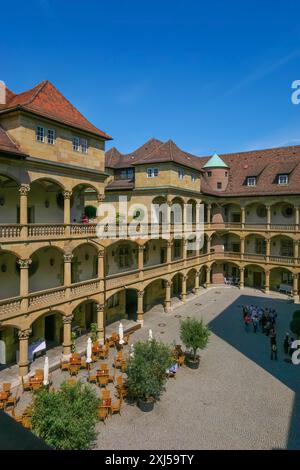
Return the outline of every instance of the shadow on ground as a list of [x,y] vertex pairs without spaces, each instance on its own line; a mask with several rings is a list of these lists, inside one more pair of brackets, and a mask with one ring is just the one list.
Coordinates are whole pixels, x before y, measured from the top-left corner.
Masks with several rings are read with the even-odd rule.
[[[209,324],[210,328],[215,334],[283,383],[295,393],[293,409],[290,419],[289,433],[287,439],[287,449],[300,449],[300,365],[297,366],[285,361],[286,358],[283,349],[283,342],[285,334],[289,329],[289,324],[291,320],[293,312],[296,308],[294,304],[286,300],[241,295],[239,298],[223,311],[213,320]],[[245,332],[242,315],[242,305],[247,305],[251,304],[261,306],[274,307],[278,314],[276,329],[277,333],[278,355],[278,361],[271,361],[270,356],[270,339],[261,333],[254,334],[251,327],[248,333]]]

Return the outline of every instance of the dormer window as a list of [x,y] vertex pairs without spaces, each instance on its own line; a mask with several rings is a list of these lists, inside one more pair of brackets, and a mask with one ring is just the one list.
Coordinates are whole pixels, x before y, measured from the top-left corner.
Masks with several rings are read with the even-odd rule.
[[44,143],[45,139],[45,131],[44,127],[38,126],[37,125],[36,132],[36,139],[39,143],[40,142]]
[[80,138],[78,137],[73,137],[73,150],[79,152],[80,148]]
[[256,186],[256,177],[247,177],[247,186],[252,187]]
[[53,129],[48,129],[47,134],[47,143],[50,145],[54,145],[55,143],[55,130]]
[[184,170],[180,169],[178,172],[178,178],[182,180],[184,177]]
[[280,185],[284,185],[288,184],[288,175],[286,174],[282,174],[278,175],[278,184]]
[[147,176],[148,178],[152,178],[157,177],[159,172],[158,168],[147,168]]
[[87,154],[88,152],[88,144],[87,139],[82,138],[81,141],[81,149],[82,153],[83,153]]

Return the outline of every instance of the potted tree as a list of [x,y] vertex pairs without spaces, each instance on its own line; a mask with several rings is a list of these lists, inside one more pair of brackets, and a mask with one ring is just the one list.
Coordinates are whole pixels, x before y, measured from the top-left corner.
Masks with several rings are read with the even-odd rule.
[[209,338],[210,332],[209,328],[203,324],[203,320],[200,321],[194,318],[188,318],[182,321],[181,320],[180,331],[180,337],[182,341],[188,350],[188,352],[186,355],[186,362],[187,366],[193,369],[199,368],[200,358],[197,354],[198,349],[203,349],[207,346]]
[[129,359],[126,372],[127,376],[128,395],[129,399],[136,401],[140,409],[146,413],[152,410],[156,401],[164,389],[166,378],[166,370],[171,366],[173,361],[171,348],[167,345],[154,339],[153,340],[144,342],[137,342],[134,346],[134,353]]

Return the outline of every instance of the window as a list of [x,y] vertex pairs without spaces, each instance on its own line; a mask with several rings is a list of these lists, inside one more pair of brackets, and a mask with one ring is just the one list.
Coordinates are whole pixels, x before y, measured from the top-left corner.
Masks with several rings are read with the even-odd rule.
[[55,143],[55,130],[53,129],[48,129],[47,134],[47,143],[50,145],[54,145]]
[[125,247],[120,247],[118,251],[118,262],[119,268],[125,268],[130,267],[131,263],[130,251],[128,246],[123,246]]
[[286,174],[281,174],[283,175],[278,175],[278,184],[280,185],[284,185],[288,184],[288,175]]
[[228,171],[225,171],[225,177],[228,177]]
[[222,182],[217,182],[217,189],[222,189]]
[[88,144],[87,139],[82,138],[81,141],[81,149],[82,153],[83,153],[87,154],[88,152]]
[[281,240],[280,249],[280,255],[283,256],[293,257],[293,241],[291,240]]
[[79,150],[80,152],[80,141],[79,137],[73,137],[73,150],[78,152]]
[[133,179],[134,175],[134,172],[132,168],[123,168],[125,169],[117,170],[116,169],[115,178],[116,179]]
[[208,171],[207,174],[208,177],[211,177],[212,176],[212,172],[210,171]]
[[256,212],[257,216],[261,218],[265,218],[267,215],[267,210],[265,206],[263,205],[259,205],[256,210]]
[[45,132],[44,127],[38,126],[37,125],[36,132],[36,140],[39,142],[44,142],[45,138]]
[[174,258],[180,258],[181,256],[181,240],[174,240]]
[[108,300],[108,308],[110,308],[117,307],[119,304],[119,294],[117,293],[115,294],[113,294]]
[[184,170],[180,169],[179,171],[178,169],[178,178],[182,180],[184,177]]
[[282,215],[287,218],[291,218],[294,214],[294,210],[293,206],[289,205],[284,205],[282,208]]
[[148,168],[147,171],[147,176],[148,178],[152,178],[157,177],[159,173],[158,168]]
[[247,177],[247,186],[254,187],[252,186],[256,186],[256,177]]
[[192,182],[196,182],[197,178],[196,175],[192,174],[191,176],[191,180]]

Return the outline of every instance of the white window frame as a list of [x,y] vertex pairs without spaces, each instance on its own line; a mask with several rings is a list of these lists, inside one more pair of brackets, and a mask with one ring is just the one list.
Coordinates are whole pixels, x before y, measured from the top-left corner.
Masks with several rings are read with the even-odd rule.
[[[289,177],[288,179],[288,174],[279,174],[278,177],[278,184],[281,185],[287,185],[288,183]],[[284,179],[284,181],[281,180]]]
[[81,152],[85,154],[89,153],[88,152],[88,140],[85,138],[81,138],[80,140]]
[[46,142],[45,141],[45,128],[42,126],[37,126],[36,129],[36,141],[42,143]]
[[154,178],[158,176],[159,174],[159,169],[156,167],[149,167],[151,168],[147,168],[147,178]]
[[[47,143],[50,145],[54,145],[55,143],[56,138],[56,134],[55,129],[47,129]],[[49,133],[51,134],[52,132],[52,137],[50,137]]]
[[77,136],[73,136],[73,151],[79,152],[80,150],[80,138]]
[[247,177],[247,185],[248,187],[252,187],[256,186],[256,177]]
[[192,182],[196,182],[197,178],[197,176],[193,174],[191,176],[191,180]]
[[183,180],[185,173],[184,175],[184,171],[183,169],[179,169],[178,172],[178,178],[181,180]]

